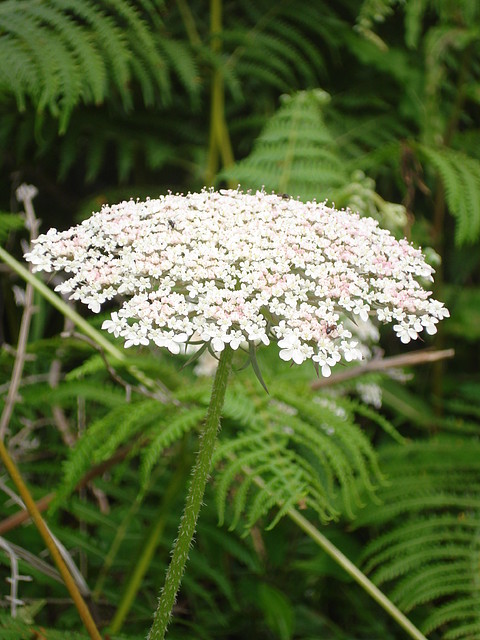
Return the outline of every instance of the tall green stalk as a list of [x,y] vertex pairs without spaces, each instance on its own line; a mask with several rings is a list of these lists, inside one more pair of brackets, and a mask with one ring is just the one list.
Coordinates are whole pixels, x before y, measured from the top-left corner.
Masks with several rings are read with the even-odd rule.
[[413,640],[427,640],[423,633],[413,625],[410,621],[387,597],[383,592],[379,589],[334,545],[313,525],[302,515],[294,508],[289,508],[286,515],[294,522],[341,567],[400,625]]
[[[209,144],[206,172],[206,185],[213,185],[220,165],[226,168],[234,164],[234,159],[225,113],[225,97],[223,73],[221,67],[217,65],[212,74],[211,92]],[[220,36],[222,29],[222,0],[210,0],[210,47],[213,54],[219,58],[222,48],[222,41]],[[229,184],[230,188],[237,185]]]
[[229,374],[231,370],[233,354],[232,349],[227,346],[221,354],[213,385],[211,397],[206,419],[200,438],[200,445],[193,471],[183,514],[180,524],[178,536],[174,544],[172,556],[159,602],[154,618],[153,624],[148,636],[148,640],[163,640],[168,625],[184,571],[195,530],[209,474],[223,407]]
[[2,440],[0,440],[0,458],[16,487],[37,529],[44,541],[54,561],[86,629],[91,639],[92,640],[101,640],[100,634],[89,610],[64,560],[50,531],[42,517],[34,500],[17,467],[7,450]]
[[[413,640],[428,640],[421,632],[388,598],[379,588],[375,586],[363,572],[352,562],[308,520],[293,507],[289,507],[284,513],[340,566],[402,627]],[[254,476],[253,480],[255,484],[263,489],[266,489],[265,483],[260,476]],[[241,468],[245,474],[252,476],[254,472],[249,468],[245,466]],[[230,453],[230,459],[235,459],[234,453]],[[283,507],[283,504],[277,502],[277,506]]]

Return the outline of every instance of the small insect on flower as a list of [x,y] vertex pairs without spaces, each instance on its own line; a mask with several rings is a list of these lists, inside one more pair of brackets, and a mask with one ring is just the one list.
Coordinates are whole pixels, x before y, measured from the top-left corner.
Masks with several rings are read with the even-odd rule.
[[287,193],[280,193],[282,194],[278,194],[278,197],[285,200],[290,200],[292,196]]
[[175,223],[172,219],[168,219],[168,224],[171,229],[175,229]]
[[338,328],[336,324],[331,324],[333,325],[327,325],[325,331],[327,335],[329,335]]

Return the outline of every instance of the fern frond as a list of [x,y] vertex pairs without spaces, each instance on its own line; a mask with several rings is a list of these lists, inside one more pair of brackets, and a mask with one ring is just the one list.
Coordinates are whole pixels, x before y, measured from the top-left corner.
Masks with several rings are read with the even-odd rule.
[[480,237],[480,161],[456,150],[446,149],[436,149],[422,145],[414,145],[418,152],[439,174],[445,189],[447,204],[451,213],[456,219],[456,241],[457,245],[473,243]]
[[407,441],[397,430],[391,422],[383,415],[371,408],[359,402],[349,401],[349,407],[358,414],[366,418],[370,421],[377,424],[386,433],[394,440],[395,440],[400,444],[405,444]]
[[390,583],[390,596],[403,610],[408,611],[426,604],[434,605],[422,628],[426,634],[443,626],[443,638],[454,637],[464,640],[471,638],[470,630],[480,624],[477,602],[480,596],[477,566],[480,560],[480,447],[475,439],[464,437],[442,436],[433,440],[408,444],[401,448],[385,447],[381,459],[389,474],[389,484],[381,488],[378,493],[383,502],[382,508],[370,505],[360,514],[356,525],[369,523],[381,528],[379,536],[366,547],[363,556],[363,565],[377,584]]
[[168,416],[168,420],[161,420],[157,421],[154,427],[153,440],[142,450],[142,460],[140,470],[140,477],[143,490],[147,487],[151,474],[153,468],[163,451],[177,441],[186,433],[196,427],[205,417],[205,408],[193,408]]
[[407,3],[405,6],[405,40],[408,47],[416,49],[417,47],[422,28],[422,19],[430,1],[428,0],[418,0],[417,2],[411,3]]
[[[241,66],[242,75],[253,68],[261,69],[274,75],[277,79],[278,85],[285,90],[289,87],[296,85],[297,79],[295,75],[295,70],[303,60],[300,54],[286,42],[271,34],[255,30],[249,33],[242,29],[236,30],[232,29],[225,32],[224,40],[227,47],[236,46],[241,47],[240,51],[235,52],[233,56],[237,67]],[[261,51],[264,57],[260,64],[259,55]]]
[[323,199],[348,180],[341,161],[336,151],[334,141],[324,122],[321,111],[328,98],[324,92],[317,90],[308,92],[301,92],[290,98],[284,100],[284,104],[270,120],[257,140],[251,155],[221,175],[241,184],[245,188],[264,188],[268,191],[286,192],[293,196],[307,200],[315,198]]
[[317,3],[313,6],[303,2],[301,9],[293,11],[289,5],[279,5],[272,9],[271,5],[266,1],[253,3],[243,1],[239,6],[239,15],[235,16],[234,27],[227,23],[222,34],[225,50],[230,52],[224,67],[227,72],[232,73],[243,79],[243,84],[247,83],[254,86],[261,84],[285,91],[304,86],[319,86],[318,78],[325,68],[323,53],[318,43],[324,41],[325,25],[330,16],[329,9],[321,3]]
[[[360,411],[359,403],[352,402],[347,399],[337,398],[333,399],[317,397],[310,400],[296,396],[287,391],[281,390],[275,396],[296,410],[301,421],[299,431],[305,445],[310,441],[316,446],[316,451],[321,453],[319,458],[325,455],[329,460],[340,484],[347,509],[352,512],[354,503],[361,504],[360,500],[352,485],[353,477],[358,475],[365,489],[371,491],[382,476],[374,449],[363,431],[355,424],[354,411],[371,418],[370,412],[366,406]],[[302,425],[308,425],[307,429]]]
[[92,423],[70,452],[68,459],[64,464],[64,477],[57,491],[57,495],[52,508],[56,508],[74,489],[80,479],[94,464],[98,463],[112,455],[119,446],[129,440],[152,424],[156,424],[169,409],[155,400],[150,399],[130,404],[119,403],[109,412],[101,418]]
[[59,121],[60,132],[65,133],[72,110],[81,103],[98,105],[108,99],[114,102],[119,95],[125,110],[133,107],[132,81],[138,82],[147,106],[154,104],[157,97],[164,102],[169,101],[171,84],[169,68],[176,73],[193,98],[198,94],[195,64],[187,46],[179,42],[170,42],[165,35],[159,38],[158,31],[152,31],[151,23],[158,25],[158,7],[153,3],[143,3],[143,12],[125,0],[104,0],[98,3],[87,0],[52,0],[48,3],[32,3],[25,0],[8,0],[0,4],[0,90],[2,94],[15,96],[19,110],[24,111],[29,98],[40,115],[46,110]]
[[[339,489],[346,509],[351,513],[361,503],[357,485],[359,479],[364,489],[371,492],[381,476],[373,449],[364,434],[354,422],[354,414],[347,402],[332,400],[321,406],[313,398],[295,395],[277,384],[270,399],[266,396],[260,400],[249,397],[239,386],[231,396],[225,416],[227,421],[221,435],[214,459],[217,468],[216,483],[216,500],[220,523],[224,521],[227,511],[231,528],[235,529],[243,516],[247,532],[257,520],[266,516],[273,507],[277,507],[276,514],[267,527],[272,528],[293,507],[312,508],[323,521],[336,517],[335,494]],[[233,424],[237,429],[236,435],[231,435]]]
[[169,62],[172,69],[176,72],[177,76],[189,94],[194,106],[198,106],[199,102],[199,72],[197,64],[190,49],[185,42],[178,40],[164,38],[160,40],[159,45]]

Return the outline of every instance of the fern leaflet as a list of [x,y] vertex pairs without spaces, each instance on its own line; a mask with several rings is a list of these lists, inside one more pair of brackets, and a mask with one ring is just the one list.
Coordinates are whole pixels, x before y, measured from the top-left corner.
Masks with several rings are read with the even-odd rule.
[[449,149],[436,149],[422,145],[414,145],[419,153],[439,174],[445,189],[447,203],[450,211],[457,221],[456,228],[456,241],[457,245],[473,243],[480,237],[480,161],[461,152]]

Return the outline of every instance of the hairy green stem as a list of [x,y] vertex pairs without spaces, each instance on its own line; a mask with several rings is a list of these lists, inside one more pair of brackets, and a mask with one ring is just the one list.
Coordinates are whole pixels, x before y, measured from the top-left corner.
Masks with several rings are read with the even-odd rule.
[[148,636],[148,640],[163,640],[181,581],[194,535],[199,514],[209,474],[227,386],[228,379],[232,364],[233,352],[231,348],[227,346],[221,354],[213,385],[211,397],[206,419],[200,438],[200,444],[187,496],[183,515],[180,524],[178,536],[174,544],[172,556],[152,627]]

